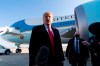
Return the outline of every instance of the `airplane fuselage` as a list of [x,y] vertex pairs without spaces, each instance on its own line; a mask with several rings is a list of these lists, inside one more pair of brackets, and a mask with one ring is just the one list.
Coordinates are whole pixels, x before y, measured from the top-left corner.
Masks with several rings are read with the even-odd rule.
[[[29,44],[31,34],[32,30],[35,26],[42,25],[42,20],[40,19],[28,19],[26,20],[21,20],[17,22],[16,22],[9,27],[6,28],[4,33],[2,34],[1,35],[2,38],[8,41],[13,42],[19,44],[24,44],[22,43]],[[62,43],[64,43],[68,41],[69,39],[70,38],[72,37],[68,37],[66,35],[67,31],[68,32],[74,29],[75,29],[75,23],[74,16],[72,15],[68,16],[56,17],[54,17],[54,22],[53,20],[52,26],[58,29],[60,34]]]

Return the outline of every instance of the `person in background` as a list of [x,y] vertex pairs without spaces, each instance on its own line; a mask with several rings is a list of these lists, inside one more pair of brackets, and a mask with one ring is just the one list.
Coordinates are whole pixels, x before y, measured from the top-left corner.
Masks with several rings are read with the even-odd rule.
[[49,52],[47,62],[47,66],[63,66],[64,58],[63,49],[62,48],[60,36],[59,31],[55,28],[52,27],[53,15],[53,13],[51,12],[45,12],[43,15],[43,24],[39,26],[37,26],[33,28],[30,40],[29,51],[29,66],[36,66],[37,64],[36,65],[35,60],[37,56],[39,49],[43,46],[47,47],[49,50]]
[[89,49],[90,49],[91,56],[91,60],[92,66],[100,66],[100,36],[99,35],[97,36],[93,36],[89,38],[90,45]]
[[91,35],[90,36],[88,42],[89,40],[90,46],[89,47],[91,55],[91,60],[92,66],[100,66],[100,22],[95,22],[91,24],[90,24],[88,28],[89,31]]
[[83,40],[85,39],[80,38],[80,34],[79,31],[76,31],[73,38],[69,40],[68,45],[66,49],[66,55],[65,55],[69,61],[69,63],[73,66],[86,66],[87,64],[87,60],[89,57],[89,53],[87,43],[87,41]]

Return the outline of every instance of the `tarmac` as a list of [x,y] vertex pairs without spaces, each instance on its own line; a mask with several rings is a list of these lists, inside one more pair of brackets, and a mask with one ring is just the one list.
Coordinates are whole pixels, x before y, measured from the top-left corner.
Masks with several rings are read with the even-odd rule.
[[[13,48],[11,49],[12,53],[9,55],[0,55],[0,66],[29,66],[29,55],[28,48],[22,48],[22,53],[15,53],[15,49]],[[66,58],[65,57],[64,66],[71,66]],[[90,58],[88,62],[87,61],[87,66],[91,66]],[[63,47],[64,53],[66,49],[66,45],[64,46]]]
[[[29,66],[29,53],[13,53],[9,55],[0,55],[0,66]],[[65,58],[64,66],[72,66],[67,62],[69,61]],[[91,66],[91,62],[89,60],[87,66]]]
[[9,55],[0,55],[0,66],[29,66],[29,54],[27,53],[13,53]]

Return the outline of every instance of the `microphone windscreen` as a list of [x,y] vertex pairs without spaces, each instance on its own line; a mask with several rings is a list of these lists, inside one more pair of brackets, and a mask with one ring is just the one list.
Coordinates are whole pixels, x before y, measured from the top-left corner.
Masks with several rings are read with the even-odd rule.
[[36,57],[35,62],[38,66],[40,64],[45,64],[47,62],[49,53],[49,48],[45,46],[44,46],[40,47],[40,48],[38,52]]

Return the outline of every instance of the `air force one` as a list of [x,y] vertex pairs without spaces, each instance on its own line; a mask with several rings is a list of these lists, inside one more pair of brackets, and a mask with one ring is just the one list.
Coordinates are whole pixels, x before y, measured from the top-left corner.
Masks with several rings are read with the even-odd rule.
[[[18,21],[13,24],[9,27],[4,27],[0,28],[0,34],[1,38],[3,38],[5,40],[12,42],[14,42],[18,48],[16,51],[18,52],[18,51],[20,44],[29,44],[31,33],[33,27],[34,30],[34,27],[39,25],[43,24],[42,19],[43,18],[34,18],[32,19],[27,19]],[[69,39],[73,37],[75,30],[75,22],[74,15],[71,15],[67,16],[62,16],[56,17],[58,16],[54,17],[53,21],[52,26],[58,29],[60,34],[62,43],[64,43],[68,42]]]
[[[88,40],[89,37],[93,36],[93,32],[94,34],[96,30],[98,34],[98,30],[100,33],[100,26],[97,26],[94,24],[96,23],[100,25],[100,1],[98,0],[95,1],[93,1],[86,3],[82,4],[78,6],[74,9],[74,15],[64,16],[54,17],[54,22],[53,20],[52,26],[58,29],[60,33],[62,43],[64,43],[68,42],[68,40],[74,36],[74,34],[75,30],[79,30],[81,37],[87,40]],[[9,27],[0,28],[0,34],[2,38],[11,42],[14,42],[19,48],[19,45],[25,43],[29,44],[29,42],[31,34],[32,28],[33,28],[38,25],[41,25],[42,24],[42,20],[41,18],[37,18],[35,19],[29,19],[23,20],[16,22]],[[91,29],[93,31],[90,31],[88,30],[91,25],[92,25],[97,28],[95,30]]]

